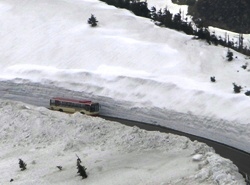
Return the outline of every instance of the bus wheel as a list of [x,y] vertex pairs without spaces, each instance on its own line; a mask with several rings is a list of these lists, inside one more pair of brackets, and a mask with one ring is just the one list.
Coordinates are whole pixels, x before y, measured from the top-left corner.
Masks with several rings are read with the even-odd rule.
[[63,112],[63,110],[61,109],[58,110],[61,112]]

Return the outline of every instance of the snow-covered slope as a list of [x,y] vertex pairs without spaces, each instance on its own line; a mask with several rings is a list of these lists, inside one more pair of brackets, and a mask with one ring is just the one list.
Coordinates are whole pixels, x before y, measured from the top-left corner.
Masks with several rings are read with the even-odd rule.
[[[187,138],[170,134],[142,130],[136,127],[128,127],[116,122],[111,122],[100,118],[87,116],[78,113],[70,115],[63,113],[51,111],[42,107],[36,107],[26,104],[16,102],[0,100],[0,115],[1,119],[0,124],[0,145],[1,149],[0,154],[0,184],[36,185],[41,184],[48,185],[52,184],[71,185],[77,184],[102,185],[145,185],[160,184],[164,185],[171,184],[187,185],[202,184],[208,185],[217,184],[237,185],[244,184],[244,180],[238,172],[237,168],[230,160],[225,159],[214,153],[213,149],[202,143],[191,141]],[[82,163],[87,169],[88,179],[83,179],[77,175],[76,162],[78,155],[82,161]],[[27,169],[23,171],[19,168],[18,159],[22,159],[27,165]],[[57,166],[62,166],[62,170],[58,170]],[[10,182],[11,178],[15,181]]]
[[[1,39],[0,52],[0,63],[1,71],[0,76],[2,80],[18,78],[28,79],[37,82],[54,84],[69,89],[121,101],[129,101],[133,106],[130,110],[158,110],[162,120],[170,120],[167,116],[163,119],[162,115],[172,113],[187,116],[183,119],[173,118],[174,122],[159,121],[158,124],[200,135],[215,139],[249,152],[249,120],[250,110],[249,97],[245,96],[244,92],[249,89],[249,69],[244,70],[241,66],[249,62],[249,58],[234,52],[235,59],[228,63],[226,57],[227,49],[219,46],[211,46],[202,41],[193,40],[192,37],[176,31],[157,27],[150,20],[138,17],[126,10],[113,7],[96,0],[89,1],[85,0],[39,0],[35,1],[29,0],[0,0],[0,33]],[[99,22],[97,27],[93,28],[88,25],[87,20],[93,13]],[[232,82],[242,86],[243,90],[241,94],[234,94]],[[163,1],[149,1],[150,6],[162,6]],[[217,83],[210,83],[210,76],[215,76]],[[218,131],[218,126],[221,131],[217,134],[212,134]],[[179,9],[171,4],[170,8]],[[187,125],[184,121],[191,120]],[[230,142],[229,137],[236,142]],[[204,129],[199,131],[199,127]]]
[[[127,100],[133,100],[140,103],[148,103],[148,106],[155,106],[175,110],[181,112],[190,112],[198,115],[202,115],[235,121],[239,121],[244,124],[248,123],[249,108],[248,99],[245,95],[234,95],[233,90],[233,82],[248,88],[249,80],[249,72],[240,67],[248,61],[244,56],[238,54],[234,61],[229,64],[226,60],[226,48],[210,46],[203,42],[192,40],[192,37],[175,31],[157,27],[149,20],[137,17],[125,10],[115,8],[98,1],[78,1],[56,0],[52,2],[48,1],[2,1],[1,3],[1,32],[2,42],[1,49],[2,53],[0,57],[2,70],[1,77],[10,78],[21,77],[39,81],[50,80],[63,82],[66,86],[74,82],[77,90],[88,91],[101,95]],[[92,12],[99,21],[99,27],[91,28],[86,22]],[[218,81],[214,84],[210,82],[210,76],[215,76]],[[105,83],[104,88],[101,82]],[[144,89],[148,89],[145,93]],[[133,91],[126,90],[133,89]]]

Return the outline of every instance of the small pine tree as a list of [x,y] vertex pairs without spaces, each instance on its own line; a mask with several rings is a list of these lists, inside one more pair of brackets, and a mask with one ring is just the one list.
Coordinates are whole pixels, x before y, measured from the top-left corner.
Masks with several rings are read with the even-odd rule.
[[240,93],[242,88],[243,87],[239,86],[234,83],[233,84],[234,87],[233,88],[235,93]]
[[87,178],[86,169],[88,168],[86,168],[80,164],[78,166],[77,164],[77,169],[78,169],[77,173],[79,173],[79,174],[83,179]]
[[150,18],[154,21],[158,20],[157,19],[157,17],[156,8],[153,6],[150,11]]
[[91,16],[88,20],[88,24],[89,24],[93,27],[97,26],[97,22],[98,22],[96,18],[92,13]]
[[21,159],[19,159],[19,166],[21,169],[21,171],[27,170],[26,169],[27,164]]
[[81,175],[83,179],[87,178],[86,169],[88,168],[85,168],[85,167],[81,165],[81,161],[82,162],[80,158],[76,155],[77,157],[77,169],[78,169],[77,173],[79,173],[80,177]]
[[228,49],[227,56],[226,56],[228,59],[228,61],[232,61],[233,59],[233,52]]
[[216,82],[214,75],[213,77],[210,77],[211,82]]

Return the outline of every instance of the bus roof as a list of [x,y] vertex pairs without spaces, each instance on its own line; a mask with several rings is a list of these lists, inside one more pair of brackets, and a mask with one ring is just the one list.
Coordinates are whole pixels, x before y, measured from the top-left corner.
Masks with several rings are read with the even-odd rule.
[[55,97],[51,98],[51,99],[55,100],[68,102],[79,103],[87,104],[91,104],[93,102],[90,100],[80,100],[67,98],[59,97]]

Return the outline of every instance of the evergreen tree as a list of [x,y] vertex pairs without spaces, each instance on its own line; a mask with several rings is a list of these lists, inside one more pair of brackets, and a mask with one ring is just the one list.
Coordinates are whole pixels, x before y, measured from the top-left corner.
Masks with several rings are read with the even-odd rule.
[[217,46],[219,43],[219,41],[215,34],[215,33],[214,31],[210,37],[211,42],[215,45]]
[[172,16],[173,16],[167,8],[165,8],[162,14],[162,19],[164,26],[165,26],[169,28],[173,28],[173,23]]
[[200,18],[196,19],[194,21],[197,28],[201,28],[206,27],[204,25],[204,21]]
[[197,29],[199,30],[195,32],[195,35],[199,38],[197,39],[202,39],[206,40],[209,44],[211,44],[211,40],[210,33],[208,29],[204,27],[200,28]]
[[153,6],[150,11],[150,18],[154,21],[158,20],[157,19],[156,8]]
[[97,22],[98,22],[96,18],[92,13],[91,16],[88,20],[88,24],[89,24],[93,27],[97,26]]
[[205,33],[204,31],[205,36],[205,40],[206,40],[208,44],[211,44],[211,36],[209,31],[208,28],[205,28]]
[[193,35],[194,33],[194,32],[191,22],[190,23],[184,22],[182,22],[181,26],[181,30],[185,33],[189,35]]
[[150,18],[150,11],[147,6],[147,2],[133,1],[132,2],[130,5],[130,9],[135,15],[143,17]]
[[180,30],[182,22],[181,17],[181,10],[180,12],[174,15],[173,20],[174,27],[176,30]]
[[213,77],[210,77],[211,82],[216,82],[214,75]]
[[232,61],[233,59],[233,52],[231,52],[228,48],[227,56],[226,56],[228,59],[228,61]]
[[26,166],[27,166],[25,162],[21,159],[19,159],[19,167],[21,168],[21,172],[22,171],[26,170]]
[[243,41],[244,39],[243,34],[239,34],[239,45],[238,49],[241,50],[243,49]]
[[243,87],[239,86],[234,83],[233,84],[234,87],[233,88],[235,93],[240,93],[242,88]]
[[77,167],[78,171],[76,172],[80,174],[79,175],[84,179],[87,178],[86,169],[88,168],[86,168],[80,164],[78,164]]
[[130,0],[122,0],[122,3],[121,8],[129,9],[130,5]]
[[157,13],[156,22],[157,20],[160,24],[161,26],[163,22],[163,16],[162,9],[159,9]]
[[82,162],[80,158],[76,155],[77,157],[77,169],[78,169],[77,173],[79,173],[79,174],[83,179],[87,178],[86,169],[88,168],[85,168],[85,167],[81,165],[81,161]]

